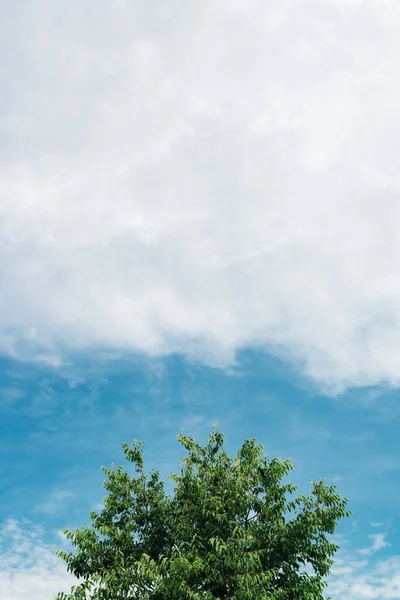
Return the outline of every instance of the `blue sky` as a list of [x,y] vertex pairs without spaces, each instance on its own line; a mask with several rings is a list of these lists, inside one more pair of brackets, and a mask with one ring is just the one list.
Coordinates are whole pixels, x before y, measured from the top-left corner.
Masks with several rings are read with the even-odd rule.
[[[48,598],[57,585],[68,585],[52,557],[53,545],[62,547],[59,531],[89,522],[89,511],[96,507],[104,496],[100,466],[124,462],[120,442],[142,439],[146,442],[146,469],[158,468],[164,477],[177,470],[184,451],[175,438],[181,427],[204,443],[214,422],[225,435],[225,448],[233,455],[244,440],[255,436],[270,457],[291,458],[297,468],[290,476],[302,492],[308,492],[310,477],[336,483],[340,494],[348,497],[352,516],[340,524],[338,542],[341,547],[337,568],[354,569],[348,573],[332,576],[332,591],[338,590],[338,597],[359,598],[366,597],[395,598],[399,554],[397,499],[400,491],[399,466],[400,444],[398,434],[400,411],[397,391],[381,388],[351,390],[335,397],[323,395],[291,365],[260,351],[246,350],[238,354],[237,365],[229,372],[192,363],[177,355],[154,359],[132,355],[113,361],[93,355],[70,357],[69,368],[34,366],[3,358],[1,364],[2,405],[1,410],[1,437],[2,451],[0,516],[5,527],[14,524],[14,529],[2,535],[2,581],[8,598],[20,597],[13,587],[11,573],[15,569],[14,579],[39,581],[32,573],[36,559],[48,578]],[[19,563],[7,567],[7,560],[17,552],[15,544],[38,527],[42,530],[35,534],[43,548],[39,558],[18,555]],[[386,573],[379,579],[379,562],[386,566],[392,579],[392,593],[386,589],[390,584]]]
[[388,600],[400,597],[400,544],[398,535],[400,382],[400,172],[400,75],[400,13],[398,0],[161,0],[19,0],[0,0],[0,447],[0,598],[6,600],[49,600],[71,581],[53,552],[63,541],[59,530],[81,524],[102,499],[102,466],[122,460],[121,443],[138,437],[146,441],[146,465],[169,475],[183,454],[175,436],[182,427],[204,442],[214,422],[226,436],[226,447],[232,455],[246,438],[256,437],[270,456],[290,457],[296,466],[292,479],[306,492],[310,478],[336,482],[340,493],[348,497],[353,516],[339,526],[340,550],[329,589],[334,600]]

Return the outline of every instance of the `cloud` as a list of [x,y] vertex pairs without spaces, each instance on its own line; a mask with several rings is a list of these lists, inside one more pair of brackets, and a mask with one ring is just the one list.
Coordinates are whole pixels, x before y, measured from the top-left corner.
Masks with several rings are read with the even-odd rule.
[[36,510],[41,513],[48,515],[53,515],[65,508],[65,502],[69,500],[73,495],[71,491],[65,490],[57,490],[50,493],[46,500],[36,507]]
[[4,389],[0,390],[0,397],[3,405],[11,405],[19,402],[23,397],[24,399],[25,394],[22,390],[16,387],[9,387]]
[[297,360],[306,374],[323,386],[371,385],[381,382],[398,383],[400,375],[400,243],[396,226],[399,221],[400,87],[397,58],[400,48],[398,33],[400,17],[397,0],[318,0],[267,2],[252,0],[205,0],[201,3],[93,0],[64,4],[40,0],[17,7],[9,2],[1,27],[1,52],[11,58],[2,76],[0,170],[0,350],[20,358],[62,362],[66,351],[92,348],[127,349],[153,354],[181,352],[193,358],[221,366],[233,363],[236,350],[252,344]]
[[328,592],[332,600],[346,598],[346,600],[362,600],[366,599],[375,600],[394,600],[399,597],[400,589],[400,556],[394,556],[385,559],[375,564],[370,564],[366,561],[358,561],[353,558],[349,557],[345,559],[335,561],[336,566],[333,570],[333,575],[329,585]]
[[371,555],[384,548],[391,545],[385,541],[386,534],[376,534],[369,536],[372,541],[372,545],[368,548],[361,549],[359,552],[361,554]]
[[[399,597],[400,589],[400,556],[394,555],[377,560],[374,555],[391,544],[385,541],[386,534],[369,535],[373,542],[370,548],[353,551],[347,549],[348,540],[342,538],[338,542],[340,549],[336,557],[329,581],[328,593],[332,600],[338,600],[344,598],[348,600],[391,600]],[[359,554],[363,554],[365,558],[360,561]]]
[[68,574],[62,562],[55,555],[56,548],[44,542],[41,530],[27,521],[21,522],[9,519],[0,527],[0,596],[2,600],[53,600],[59,591],[67,592],[74,583],[74,579]]

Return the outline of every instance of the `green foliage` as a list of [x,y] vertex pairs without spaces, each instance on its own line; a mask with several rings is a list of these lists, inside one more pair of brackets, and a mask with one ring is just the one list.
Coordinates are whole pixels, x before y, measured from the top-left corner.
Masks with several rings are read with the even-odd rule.
[[281,480],[294,468],[289,460],[267,459],[262,448],[254,439],[245,441],[233,459],[223,449],[223,435],[214,427],[206,445],[202,447],[190,435],[180,434],[177,438],[189,454],[181,462],[181,473],[169,476],[175,483],[173,498],[166,494],[158,471],[152,471],[148,477],[143,472],[143,443],[135,441],[131,447],[123,443],[126,459],[133,464],[137,475],[131,477],[122,467],[103,470],[106,476],[105,488],[108,492],[102,512],[91,514],[92,526],[64,532],[76,551],[58,553],[79,581],[69,594],[58,593],[57,600],[266,600],[315,600],[323,598],[323,593],[337,547],[326,536],[333,534],[339,519],[350,514],[346,509],[347,499],[342,499],[331,485],[312,481],[311,495],[288,499],[298,488]]

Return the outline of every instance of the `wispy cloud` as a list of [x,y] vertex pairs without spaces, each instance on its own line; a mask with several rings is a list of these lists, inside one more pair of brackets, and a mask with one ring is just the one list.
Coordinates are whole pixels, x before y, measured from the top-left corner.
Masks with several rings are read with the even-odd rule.
[[53,515],[61,510],[65,509],[65,502],[73,497],[73,493],[67,490],[57,490],[50,493],[46,500],[39,504],[36,508],[37,511],[43,513],[47,515]]
[[[377,561],[374,554],[391,545],[385,541],[386,534],[369,535],[372,543],[369,548],[350,551],[346,549],[347,540],[340,540],[339,545],[344,548],[339,551],[335,562],[329,584],[329,594],[333,600],[361,600],[365,599],[376,600],[393,600],[399,597],[400,591],[400,556],[396,555],[387,556]],[[361,554],[365,557],[361,560],[356,556]]]
[[66,571],[64,566],[55,554],[56,546],[44,543],[42,531],[28,522],[20,522],[13,520],[8,520],[0,527],[0,596],[2,600],[53,600],[58,591],[67,591],[73,583],[73,579]]
[[347,600],[361,600],[365,599],[376,600],[394,600],[398,598],[400,593],[400,556],[394,556],[381,561],[379,563],[371,565],[366,561],[358,561],[350,557],[336,561],[336,566],[329,587],[329,593],[333,600],[341,600],[344,598]]
[[391,545],[385,541],[386,533],[381,533],[379,534],[375,534],[368,536],[372,540],[372,544],[369,548],[360,549],[359,552],[361,554],[371,555],[384,548]]

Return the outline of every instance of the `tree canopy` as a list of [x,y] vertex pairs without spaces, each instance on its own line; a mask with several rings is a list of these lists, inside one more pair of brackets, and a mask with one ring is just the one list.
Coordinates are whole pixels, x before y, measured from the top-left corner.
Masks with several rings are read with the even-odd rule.
[[329,539],[341,518],[351,513],[346,509],[347,499],[339,496],[334,485],[313,481],[309,496],[292,497],[298,488],[282,480],[294,468],[290,460],[268,459],[255,439],[245,440],[235,456],[230,458],[223,448],[224,437],[215,425],[206,444],[202,446],[190,435],[180,433],[177,438],[189,454],[180,461],[180,474],[169,475],[175,484],[173,497],[166,493],[158,470],[144,474],[143,442],[134,440],[132,445],[123,444],[126,460],[133,464],[135,473],[131,475],[122,467],[103,468],[106,478],[104,486],[108,493],[102,511],[90,513],[91,526],[64,532],[73,547],[70,551],[58,551],[58,556],[66,562],[68,570],[79,579],[69,594],[58,593],[57,600],[298,600],[322,600],[328,575],[338,546]]

